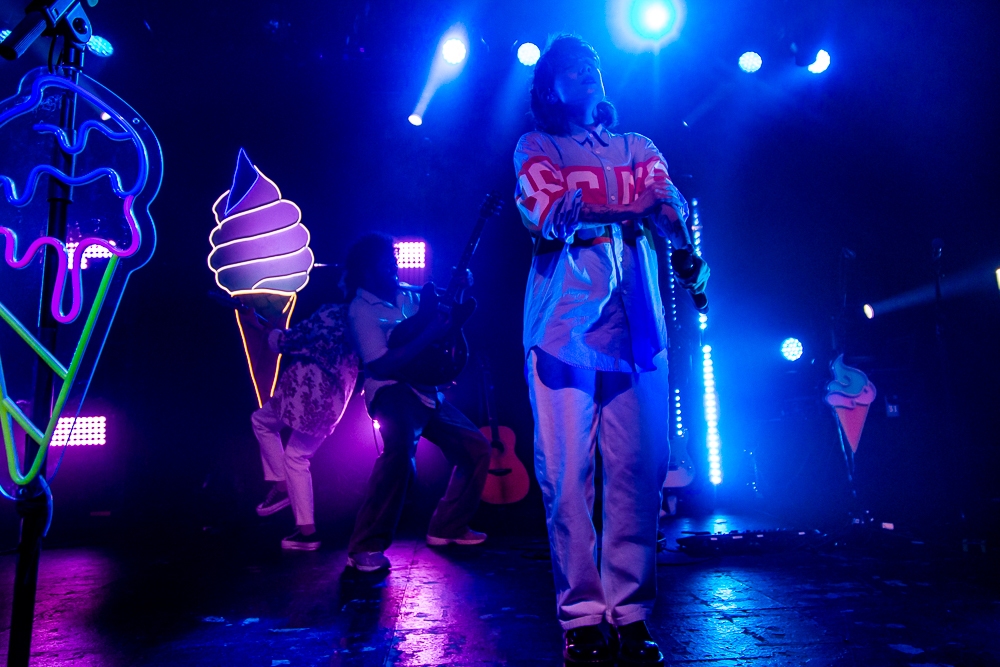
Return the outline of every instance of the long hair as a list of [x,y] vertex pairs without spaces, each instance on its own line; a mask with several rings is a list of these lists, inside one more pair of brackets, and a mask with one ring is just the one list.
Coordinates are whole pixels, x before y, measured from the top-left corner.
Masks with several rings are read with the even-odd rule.
[[[600,68],[600,60],[596,50],[578,35],[563,33],[550,38],[546,47],[536,64],[530,94],[530,108],[537,129],[552,135],[569,135],[570,129],[567,107],[559,100],[554,88],[554,84],[558,63],[570,57],[583,55],[594,58]],[[612,103],[606,99],[598,103],[595,113],[595,120],[607,128],[613,127],[617,122],[617,112]]]
[[361,286],[366,271],[376,263],[382,256],[394,254],[394,242],[392,236],[379,232],[372,232],[363,236],[351,246],[348,252],[345,264],[346,274],[344,279],[348,301],[352,300]]

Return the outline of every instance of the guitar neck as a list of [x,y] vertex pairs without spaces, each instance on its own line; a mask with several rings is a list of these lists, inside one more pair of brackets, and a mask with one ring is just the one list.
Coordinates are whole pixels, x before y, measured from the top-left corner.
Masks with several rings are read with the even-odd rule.
[[463,285],[465,275],[478,244],[488,217],[481,214],[477,220],[469,240],[457,264],[453,275],[446,290],[444,299],[445,303],[451,303]]

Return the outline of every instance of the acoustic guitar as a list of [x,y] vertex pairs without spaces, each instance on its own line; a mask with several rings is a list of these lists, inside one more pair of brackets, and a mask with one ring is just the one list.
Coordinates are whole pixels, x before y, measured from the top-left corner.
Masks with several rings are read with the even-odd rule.
[[516,441],[514,432],[508,427],[498,425],[495,406],[494,389],[487,359],[482,359],[482,369],[486,401],[488,424],[479,430],[491,441],[491,456],[489,470],[482,497],[483,501],[492,504],[508,504],[518,502],[526,496],[529,489],[529,478],[526,468],[516,455],[515,448]]
[[467,269],[487,221],[498,214],[503,205],[499,195],[492,193],[486,196],[480,208],[478,218],[468,242],[446,290],[441,296],[432,282],[422,287],[418,314],[401,322],[393,329],[388,342],[389,349],[401,347],[417,337],[441,311],[451,316],[451,326],[445,334],[425,347],[416,357],[403,367],[397,378],[409,383],[435,386],[448,384],[454,381],[466,365],[469,353],[462,327],[475,309],[475,299],[469,298],[461,302],[456,299],[465,286],[464,282]]

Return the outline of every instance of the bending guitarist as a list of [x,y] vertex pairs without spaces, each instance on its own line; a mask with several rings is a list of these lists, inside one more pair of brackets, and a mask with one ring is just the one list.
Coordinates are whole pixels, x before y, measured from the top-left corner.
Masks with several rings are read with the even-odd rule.
[[429,344],[451,329],[449,317],[440,313],[418,336],[402,346],[390,348],[387,342],[395,326],[418,311],[419,292],[399,284],[392,237],[375,232],[362,237],[347,253],[347,292],[357,294],[349,306],[348,322],[366,374],[364,392],[369,415],[378,421],[384,447],[374,466],[348,548],[348,565],[366,573],[390,568],[390,563],[384,552],[392,541],[408,485],[415,473],[414,453],[421,436],[437,445],[454,468],[446,492],[438,504],[428,528],[426,542],[432,546],[480,544],[487,536],[468,527],[477,508],[486,479],[490,457],[490,444],[466,417],[432,386],[405,383],[397,379],[405,366]]
[[[640,135],[611,133],[617,114],[606,98],[596,50],[577,36],[561,35],[552,40],[536,64],[531,91],[531,108],[537,129],[522,136],[513,155],[517,177],[516,200],[523,222],[534,239],[535,250],[527,284],[524,318],[525,370],[535,422],[536,473],[543,493],[557,595],[557,615],[565,635],[564,657],[568,663],[663,664],[663,656],[645,624],[656,598],[656,544],[661,491],[669,460],[669,403],[666,330],[652,234],[668,237],[677,249],[691,247],[686,228],[687,204],[669,179],[665,162],[653,142]],[[603,551],[598,564],[593,509],[596,448],[602,453],[604,489]],[[709,271],[702,259],[692,255],[680,281],[694,293],[701,293]]]

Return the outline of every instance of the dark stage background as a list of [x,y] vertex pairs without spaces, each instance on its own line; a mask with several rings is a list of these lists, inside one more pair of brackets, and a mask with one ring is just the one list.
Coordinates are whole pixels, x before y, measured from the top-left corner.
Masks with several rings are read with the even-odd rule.
[[[836,346],[880,389],[857,457],[860,505],[885,518],[923,529],[966,524],[983,531],[998,524],[1000,296],[993,272],[1000,264],[997,96],[999,6],[994,2],[816,2],[689,0],[687,22],[679,40],[655,56],[622,53],[609,40],[604,3],[507,1],[167,2],[105,0],[90,12],[97,33],[111,40],[117,52],[107,60],[89,56],[86,71],[132,104],[156,131],[165,155],[165,179],[152,209],[160,237],[157,254],[130,282],[84,411],[110,415],[110,443],[104,448],[71,448],[55,481],[54,542],[80,540],[143,526],[166,533],[248,527],[265,488],[248,416],[256,405],[232,314],[204,296],[215,283],[206,263],[213,201],[229,187],[239,147],[302,208],[318,262],[338,263],[353,240],[372,229],[429,241],[439,282],[460,252],[485,192],[504,192],[508,209],[488,226],[473,264],[480,309],[466,329],[475,352],[488,351],[494,370],[501,422],[514,427],[522,460],[531,461],[531,416],[521,369],[521,308],[531,246],[513,205],[512,150],[526,129],[528,70],[514,58],[516,41],[542,43],[550,33],[576,30],[600,50],[609,97],[618,105],[622,129],[647,133],[662,150],[683,193],[700,201],[706,257],[712,267],[710,329],[719,393],[725,482],[716,490],[702,480],[688,497],[695,506],[759,507],[813,525],[843,520],[849,507],[834,420],[821,400]],[[356,400],[344,422],[313,462],[319,523],[333,542],[346,540],[375,451],[370,425]],[[942,238],[945,276],[973,272],[974,286],[944,303],[946,364],[939,364],[933,304],[926,303],[866,321],[860,306],[932,284],[931,243]],[[461,20],[472,44],[463,74],[435,95],[420,128],[406,122],[425,82],[435,46],[444,30]],[[483,508],[477,526],[494,533],[543,533],[540,496],[535,488],[523,504]],[[417,487],[403,523],[420,529],[444,485],[444,465],[436,449],[421,446]],[[792,42],[820,44],[833,55],[830,71],[815,77],[792,63]],[[478,378],[470,367],[450,396],[475,419],[483,422]],[[23,72],[44,62],[41,43],[22,62],[0,64],[0,91],[10,95]],[[302,296],[296,318],[306,316],[333,288],[319,268]],[[13,545],[17,534],[13,506],[0,504],[0,546]],[[750,48],[762,53],[765,68],[751,77],[735,67],[738,56]],[[780,359],[779,344],[788,335],[802,339],[806,355],[794,364]],[[21,18],[21,2],[0,2],[0,27],[11,27]],[[899,418],[886,417],[886,396],[899,406]]]

